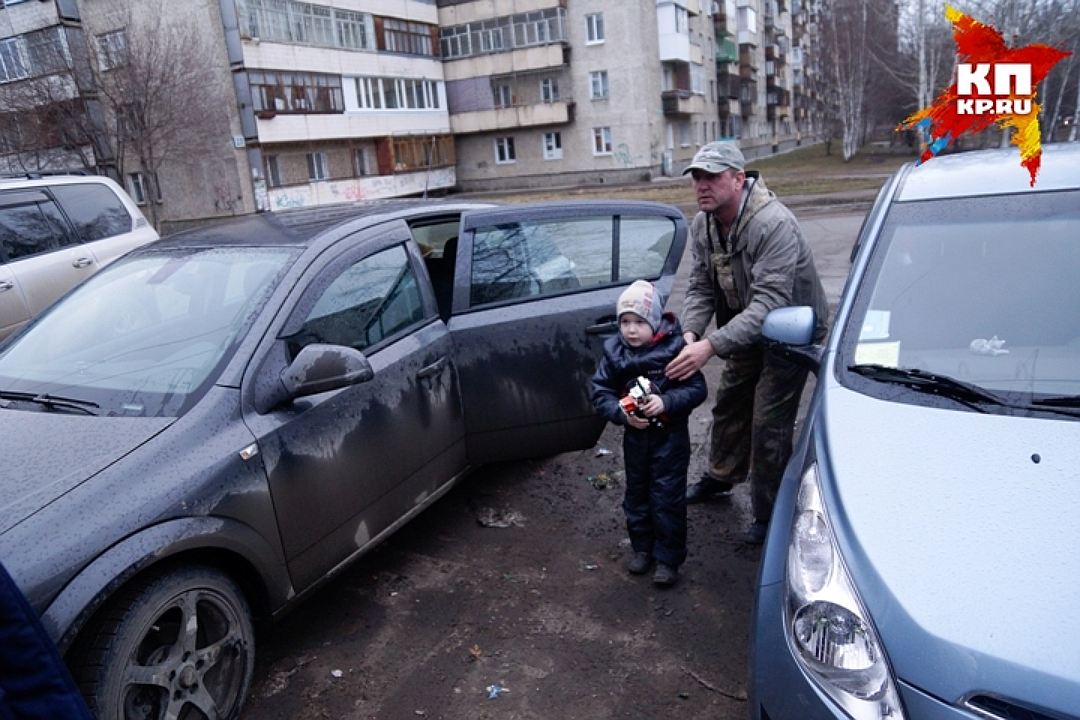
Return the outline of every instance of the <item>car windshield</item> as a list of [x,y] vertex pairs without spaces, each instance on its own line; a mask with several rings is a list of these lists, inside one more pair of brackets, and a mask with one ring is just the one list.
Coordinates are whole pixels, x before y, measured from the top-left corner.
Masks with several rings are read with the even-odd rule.
[[[896,204],[890,211],[861,286],[841,346],[840,367],[861,370],[860,376],[926,387],[927,381],[954,380],[1012,403],[1067,403],[1080,392],[1080,192],[1033,193],[1006,197],[969,198]],[[913,381],[912,373],[881,372],[882,368],[922,371]]]
[[239,248],[205,248],[142,252],[121,260],[92,277],[44,315],[0,353],[0,397],[55,397],[94,406],[96,414],[131,416],[178,416],[200,397],[254,317],[294,254],[291,250],[243,247]]

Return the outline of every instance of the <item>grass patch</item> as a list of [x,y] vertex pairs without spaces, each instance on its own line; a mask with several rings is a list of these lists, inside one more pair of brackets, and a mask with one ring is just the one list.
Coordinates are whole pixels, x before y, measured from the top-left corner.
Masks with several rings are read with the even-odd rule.
[[[750,161],[747,168],[760,171],[766,183],[781,199],[793,195],[808,195],[860,190],[876,190],[903,164],[913,159],[911,154],[877,146],[867,146],[849,162],[845,163],[840,155],[839,144],[834,142],[832,153],[826,156],[824,145],[814,145],[776,156]],[[481,193],[469,194],[478,200],[490,199],[513,203],[595,199],[652,201],[679,206],[695,204],[693,191],[689,178],[683,178],[619,185],[594,185],[566,188],[523,190],[519,192]]]
[[836,178],[820,177],[799,179],[791,178],[781,178],[775,181],[766,175],[766,185],[782,199],[786,196],[797,195],[808,195],[860,190],[878,190],[885,181],[886,177],[867,176],[863,177],[846,177]]
[[914,154],[905,148],[891,148],[874,145],[866,145],[850,161],[844,162],[839,142],[833,141],[831,152],[827,155],[824,144],[818,144],[779,155],[748,161],[748,168],[760,170],[768,177],[778,173],[792,173],[801,174],[811,172],[833,175],[872,173],[889,174],[904,163],[914,159]]

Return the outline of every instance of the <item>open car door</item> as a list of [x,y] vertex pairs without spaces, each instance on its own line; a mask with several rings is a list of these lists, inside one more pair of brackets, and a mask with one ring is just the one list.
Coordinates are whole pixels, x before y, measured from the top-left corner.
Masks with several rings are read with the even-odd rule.
[[593,446],[605,423],[591,408],[591,378],[601,354],[603,341],[617,332],[614,309],[619,294],[636,279],[649,279],[669,298],[688,232],[683,214],[672,206],[643,202],[559,202],[469,211],[462,215],[449,328],[453,339],[464,408],[469,461],[475,463],[546,455]]

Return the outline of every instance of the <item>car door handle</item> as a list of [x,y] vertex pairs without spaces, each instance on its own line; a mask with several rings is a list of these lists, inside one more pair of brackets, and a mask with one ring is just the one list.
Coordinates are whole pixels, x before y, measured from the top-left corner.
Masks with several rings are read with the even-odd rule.
[[13,289],[14,285],[12,282],[4,280],[5,281],[0,281],[0,292],[4,292]]
[[87,257],[80,257],[73,261],[72,264],[73,267],[79,269],[86,267],[92,264],[93,260]]
[[608,334],[617,331],[618,325],[617,321],[613,320],[608,320],[586,327],[585,332],[588,334]]
[[417,379],[425,379],[437,375],[447,366],[448,363],[447,356],[441,357],[433,363],[421,369],[417,374]]

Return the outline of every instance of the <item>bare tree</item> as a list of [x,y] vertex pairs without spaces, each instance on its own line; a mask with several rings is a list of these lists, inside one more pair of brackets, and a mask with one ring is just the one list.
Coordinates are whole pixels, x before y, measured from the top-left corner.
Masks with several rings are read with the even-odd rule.
[[98,46],[94,64],[96,85],[108,116],[107,132],[112,136],[117,170],[121,175],[130,170],[141,171],[151,223],[160,227],[156,200],[162,194],[157,175],[166,163],[184,163],[209,152],[215,128],[221,127],[221,102],[213,93],[213,69],[210,52],[198,28],[181,17],[171,24],[163,0],[152,3],[143,1],[136,3],[115,3],[111,23],[116,29],[97,35]]
[[827,10],[822,26],[824,55],[823,60],[829,82],[827,93],[830,109],[834,116],[830,121],[839,128],[844,161],[849,161],[863,144],[865,133],[865,113],[869,76],[868,67],[870,58],[868,46],[869,20],[869,0],[835,0]]
[[[199,163],[228,137],[227,102],[214,88],[229,87],[229,82],[214,81],[214,72],[219,72],[204,36],[205,30],[165,0],[115,0],[95,5],[93,14],[83,18],[89,38],[81,56],[65,60],[69,73],[49,75],[0,88],[0,130],[15,126],[19,132],[3,132],[0,150],[28,170],[69,169],[74,160],[85,168],[122,179],[130,173],[140,173],[148,219],[160,229],[158,198],[162,197],[158,179],[162,167]],[[78,83],[75,78],[76,72],[87,73]]]

